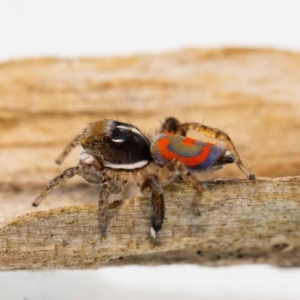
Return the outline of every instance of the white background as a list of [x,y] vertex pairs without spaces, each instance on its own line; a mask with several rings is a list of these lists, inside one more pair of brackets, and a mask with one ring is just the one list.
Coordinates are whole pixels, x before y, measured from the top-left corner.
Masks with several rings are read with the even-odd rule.
[[[0,0],[0,61],[45,55],[64,56],[103,56],[175,50],[187,47],[204,47],[237,46],[271,47],[299,51],[300,47],[300,1],[264,1],[252,0],[228,1],[224,0],[200,1],[125,1],[40,1],[10,1]],[[10,272],[0,274],[0,299],[134,299],[300,299],[300,271],[296,269],[281,269],[265,266],[240,266],[217,268],[211,268],[192,266],[134,267],[110,268],[93,271]]]

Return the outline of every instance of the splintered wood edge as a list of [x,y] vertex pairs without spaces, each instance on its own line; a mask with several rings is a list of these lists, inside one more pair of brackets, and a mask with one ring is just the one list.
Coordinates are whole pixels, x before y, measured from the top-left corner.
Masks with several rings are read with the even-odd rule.
[[201,206],[201,218],[192,214],[191,203],[195,192],[184,183],[175,183],[165,188],[166,217],[162,230],[158,233],[156,241],[152,241],[149,234],[151,211],[151,200],[144,197],[137,197],[113,203],[110,207],[108,233],[106,238],[100,236],[97,219],[98,207],[96,203],[83,206],[72,206],[31,213],[20,216],[0,227],[0,270],[41,269],[89,269],[103,266],[132,264],[149,265],[184,263],[207,265],[222,265],[246,263],[266,263],[281,266],[300,266],[300,198],[299,177],[285,177],[276,179],[262,178],[252,181],[239,179],[221,180],[203,183],[204,189],[203,202]]

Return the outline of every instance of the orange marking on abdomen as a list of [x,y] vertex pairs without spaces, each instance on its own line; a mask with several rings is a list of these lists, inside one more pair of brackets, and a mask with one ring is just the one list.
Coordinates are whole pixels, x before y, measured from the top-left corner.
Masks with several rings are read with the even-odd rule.
[[195,144],[195,140],[191,138],[185,138],[182,142],[183,145],[194,145]]
[[[203,145],[202,150],[199,154],[195,156],[189,157],[184,156],[184,154],[180,155],[180,153],[176,153],[167,148],[172,143],[170,139],[166,137],[163,137],[157,141],[157,145],[161,154],[166,160],[171,161],[171,160],[176,159],[184,164],[184,165],[189,166],[194,166],[203,163],[209,156],[211,152],[211,148],[209,146],[211,146],[214,144],[207,144],[208,146],[204,146]],[[189,138],[185,138],[185,139],[181,141],[183,149],[185,147],[192,146],[195,144],[196,140]]]

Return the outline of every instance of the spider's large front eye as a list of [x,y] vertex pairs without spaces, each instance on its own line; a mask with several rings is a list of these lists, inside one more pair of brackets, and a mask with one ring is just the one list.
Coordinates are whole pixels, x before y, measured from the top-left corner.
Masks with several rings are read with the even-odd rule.
[[108,136],[104,136],[103,139],[104,142],[107,143],[111,141],[111,138]]

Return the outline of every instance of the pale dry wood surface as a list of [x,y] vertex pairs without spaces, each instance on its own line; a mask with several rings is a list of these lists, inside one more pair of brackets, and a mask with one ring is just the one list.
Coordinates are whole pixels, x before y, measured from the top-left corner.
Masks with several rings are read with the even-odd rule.
[[[298,137],[300,125],[300,54],[264,49],[230,49],[204,50],[190,49],[173,53],[125,57],[73,59],[45,58],[2,63],[0,67],[0,144],[1,148],[0,189],[1,212],[0,243],[0,269],[95,268],[102,265],[139,263],[154,264],[185,262],[213,265],[260,262],[286,266],[300,266],[299,251],[299,180],[300,166]],[[190,212],[190,200],[194,194],[183,184],[176,184],[166,188],[166,221],[156,243],[151,243],[148,233],[151,208],[149,199],[137,198],[123,201],[111,208],[108,239],[99,237],[96,217],[98,188],[86,185],[81,179],[75,179],[48,197],[37,210],[31,207],[31,203],[46,183],[64,169],[77,163],[78,149],[60,166],[55,165],[54,160],[64,147],[88,122],[101,118],[115,118],[132,123],[148,133],[153,133],[163,118],[173,114],[183,121],[195,121],[226,130],[233,140],[244,161],[257,175],[271,178],[289,176],[293,177],[271,179],[265,178],[253,183],[245,179],[213,182],[206,184],[201,218],[195,218]],[[234,165],[209,176],[205,179],[244,177]]]

